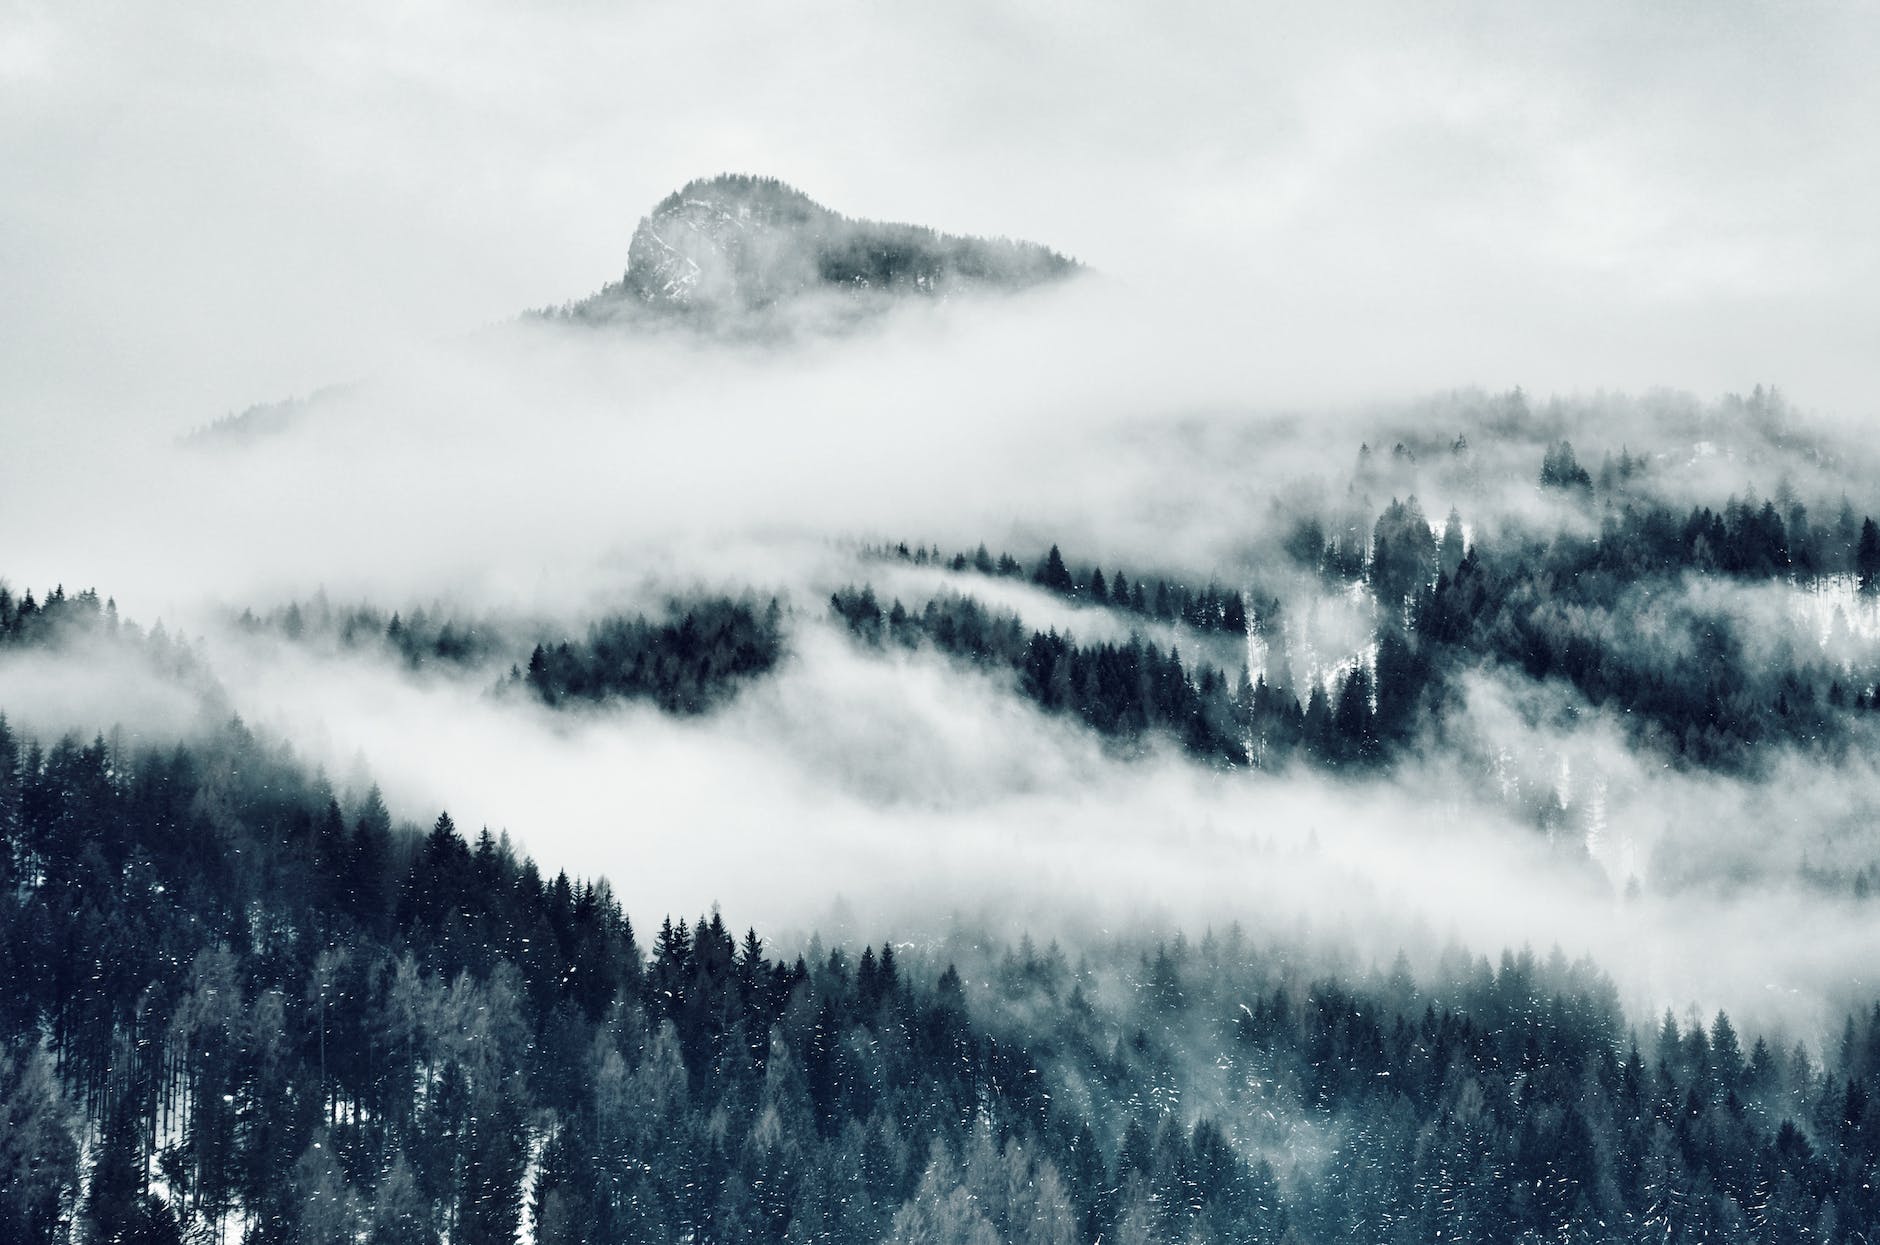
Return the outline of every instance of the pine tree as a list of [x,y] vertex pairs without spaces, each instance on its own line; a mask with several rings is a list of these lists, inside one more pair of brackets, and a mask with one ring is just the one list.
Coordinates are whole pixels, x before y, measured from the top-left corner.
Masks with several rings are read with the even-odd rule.
[[1465,539],[1459,511],[1452,506],[1447,516],[1438,546],[1438,556],[1439,570],[1452,571],[1464,556]]
[[1075,588],[1074,581],[1065,564],[1058,546],[1054,544],[1034,573],[1034,582],[1050,590],[1066,594],[1073,592]]
[[436,1239],[429,1210],[403,1151],[397,1153],[377,1183],[370,1219],[370,1245],[431,1245]]
[[[79,1153],[73,1134],[73,1120],[61,1094],[51,1059],[37,1044],[18,1057],[0,1043],[0,1238],[26,1245],[50,1245],[62,1239],[78,1190]],[[112,1153],[104,1171],[107,1185],[118,1180],[125,1188],[104,1190],[105,1201],[120,1203],[103,1207],[106,1222],[115,1222],[122,1214],[122,1198],[135,1192],[120,1166],[121,1154]],[[106,1146],[123,1146],[123,1135],[107,1133]],[[99,1187],[94,1174],[94,1206]],[[101,1148],[98,1161],[105,1162],[106,1150]]]
[[1880,591],[1880,525],[1876,525],[1874,518],[1868,517],[1862,521],[1855,557],[1855,568],[1858,578],[1859,589],[1863,594],[1873,595]]

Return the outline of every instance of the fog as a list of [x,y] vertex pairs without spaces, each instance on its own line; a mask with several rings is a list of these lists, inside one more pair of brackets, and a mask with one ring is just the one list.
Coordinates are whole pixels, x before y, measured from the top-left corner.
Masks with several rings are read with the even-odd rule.
[[[1174,571],[1286,597],[1290,664],[1303,679],[1366,658],[1371,602],[1311,583],[1275,552],[1296,516],[1374,518],[1398,494],[1488,532],[1593,527],[1597,519],[1533,488],[1542,447],[1568,435],[1591,467],[1622,448],[1652,456],[1657,497],[1710,506],[1752,489],[1873,507],[1875,358],[1861,332],[1880,319],[1874,14],[1857,8],[1448,7],[1439,22],[1378,4],[1305,25],[1277,9],[1124,8],[1028,15],[977,3],[900,18],[837,6],[659,14],[631,7],[345,6],[277,12],[204,4],[164,13],[84,4],[8,7],[0,24],[0,401],[0,520],[12,588],[95,585],[133,618],[193,636],[219,688],[183,687],[138,665],[11,655],[0,663],[0,708],[35,733],[190,730],[210,705],[242,714],[354,791],[376,782],[399,817],[504,829],[548,868],[608,877],[636,920],[721,905],[733,921],[809,928],[843,903],[856,924],[935,929],[951,913],[1071,935],[1128,922],[1298,930],[1373,958],[1529,944],[1594,955],[1636,1009],[1695,1004],[1814,1034],[1864,985],[1880,939],[1856,908],[1803,887],[1799,861],[1876,861],[1865,759],[1784,758],[1760,781],[1671,770],[1567,693],[1481,676],[1456,737],[1377,780],[1214,773],[1163,747],[1135,759],[933,654],[867,654],[826,618],[828,593],[863,578],[914,606],[949,584],[1082,639],[1124,639],[1128,623],[1028,588],[861,560],[859,544],[905,540],[1035,557],[1047,545],[1136,574]],[[839,211],[1050,243],[1094,271],[1050,290],[909,305],[852,330],[753,343],[512,319],[617,279],[635,219],[686,178],[729,167],[782,176]],[[566,629],[688,592],[753,590],[791,606],[786,663],[712,715],[681,721],[633,704],[566,714],[490,690],[507,661],[450,675],[240,633],[231,618],[315,593],[395,609],[428,602]],[[1815,644],[1837,663],[1867,661],[1874,633],[1844,590],[1841,614],[1790,589],[1685,585],[1689,605],[1742,618],[1760,645]],[[224,413],[335,383],[279,435],[223,444],[179,440]],[[1589,840],[1580,858],[1535,833],[1524,799],[1555,790]],[[1793,397],[1777,416],[1726,397],[1772,381]]]
[[[800,938],[816,928],[923,939],[961,916],[992,931],[1078,941],[1131,929],[1243,929],[1384,964],[1402,947],[1425,969],[1450,945],[1487,953],[1518,945],[1590,955],[1613,975],[1632,1014],[1725,1006],[1744,1023],[1817,1039],[1865,987],[1879,944],[1862,907],[1805,885],[1797,862],[1861,864],[1880,858],[1871,812],[1874,771],[1863,758],[1837,765],[1797,758],[1763,781],[1674,771],[1639,753],[1616,722],[1593,712],[1564,713],[1566,694],[1484,676],[1467,686],[1468,714],[1447,745],[1379,780],[1213,772],[1162,746],[1146,757],[1121,760],[1080,727],[1031,708],[998,677],[967,672],[931,653],[872,655],[808,608],[790,618],[791,654],[782,670],[703,719],[675,719],[638,704],[565,712],[492,691],[493,670],[414,673],[370,652],[337,652],[244,633],[216,633],[202,642],[244,720],[292,746],[354,797],[376,782],[397,815],[423,824],[447,808],[461,826],[506,832],[547,869],[607,878],[638,919],[721,906],[731,919]],[[43,734],[124,722],[132,744],[159,741],[210,717],[139,666],[14,658],[0,665],[0,694],[19,724]],[[1528,811],[1542,794],[1559,793],[1588,852],[1535,831]]]
[[[1880,856],[1865,815],[1874,774],[1863,764],[1797,760],[1769,784],[1668,771],[1601,715],[1511,682],[1471,685],[1465,729],[1382,781],[1213,774],[1167,749],[1122,760],[1072,723],[1036,712],[996,675],[963,672],[938,656],[863,653],[825,617],[828,592],[864,580],[912,606],[953,589],[1088,640],[1123,640],[1133,628],[1232,670],[1265,656],[1069,603],[1027,585],[866,558],[861,544],[906,539],[1035,555],[1048,539],[1138,575],[1187,566],[1284,596],[1289,670],[1321,680],[1371,656],[1369,594],[1318,587],[1272,552],[1294,514],[1355,506],[1364,526],[1399,485],[1488,529],[1589,523],[1530,483],[1544,438],[1567,426],[1591,454],[1619,441],[1662,459],[1653,486],[1673,499],[1787,479],[1834,497],[1864,460],[1831,416],[1797,418],[1853,456],[1833,463],[1767,446],[1744,458],[1686,453],[1694,427],[1754,448],[1755,427],[1710,404],[1666,398],[1581,400],[1513,422],[1496,395],[1299,407],[1227,406],[1236,385],[1217,343],[1116,316],[1116,286],[1102,280],[1029,297],[918,308],[839,338],[757,347],[526,324],[428,346],[377,379],[315,403],[283,435],[230,444],[107,445],[54,458],[0,501],[32,540],[15,551],[13,587],[97,583],[128,615],[193,636],[234,709],[356,793],[376,781],[399,817],[504,830],[548,868],[608,877],[632,914],[723,908],[736,921],[800,931],[833,921],[915,935],[964,912],[995,927],[1080,937],[1102,928],[1242,925],[1386,961],[1403,945],[1428,964],[1450,942],[1484,952],[1525,944],[1594,956],[1635,1010],[1726,1006],[1746,1022],[1823,1032],[1880,951],[1861,912],[1801,885],[1801,856],[1858,868]],[[789,654],[782,670],[702,720],[673,720],[644,705],[559,713],[491,689],[526,644],[484,669],[414,676],[380,655],[297,646],[231,628],[233,614],[308,596],[508,618],[574,635],[605,611],[656,609],[669,594],[749,589],[789,603]],[[6,711],[34,731],[159,730],[167,706],[147,678],[26,659],[4,669]],[[1841,589],[1842,627],[1822,596],[1692,582],[1689,602],[1641,601],[1638,634],[1678,607],[1732,613],[1761,647],[1814,643],[1844,662],[1871,652],[1860,601]],[[1471,451],[1381,461],[1356,497],[1357,444],[1411,430],[1440,447],[1463,432]],[[1535,800],[1555,791],[1589,839],[1590,864],[1550,848],[1531,821]],[[74,476],[89,480],[88,506],[65,504]]]
[[729,168],[773,172],[847,213],[1041,239],[1139,287],[1160,287],[1214,307],[1236,332],[1247,377],[1310,362],[1321,384],[1562,388],[1679,385],[1710,393],[1777,379],[1813,403],[1856,409],[1872,390],[1862,327],[1875,319],[1876,87],[1868,70],[1877,20],[1866,6],[1457,4],[1426,12],[1360,2],[1303,15],[1275,5],[1027,10],[978,2],[912,15],[834,5],[668,12],[634,6],[332,5],[265,13],[212,2],[153,12],[120,3],[24,4],[5,9],[0,146],[13,173],[0,187],[1,359],[14,416],[174,431],[251,403],[377,372],[421,343],[584,294],[620,273],[633,220],[684,179]]

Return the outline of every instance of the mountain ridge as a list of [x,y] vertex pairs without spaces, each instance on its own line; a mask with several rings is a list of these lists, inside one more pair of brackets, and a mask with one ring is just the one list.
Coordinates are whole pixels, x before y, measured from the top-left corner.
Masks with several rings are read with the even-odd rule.
[[565,310],[575,319],[609,319],[629,308],[696,318],[771,312],[815,294],[942,297],[967,290],[1018,290],[1074,274],[1082,265],[1046,246],[1031,242],[945,233],[926,226],[847,217],[779,179],[746,174],[721,174],[688,182],[639,221],[630,244],[628,266],[620,280]]

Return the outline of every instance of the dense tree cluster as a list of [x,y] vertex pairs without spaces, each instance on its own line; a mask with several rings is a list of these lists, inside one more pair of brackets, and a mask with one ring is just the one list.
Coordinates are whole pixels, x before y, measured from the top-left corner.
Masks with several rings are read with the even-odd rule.
[[515,620],[464,620],[439,607],[387,614],[371,604],[335,609],[321,596],[308,603],[295,602],[262,616],[244,610],[237,624],[250,632],[274,634],[296,643],[330,642],[342,648],[385,652],[412,669],[439,667],[474,670],[501,663],[511,666],[502,688],[524,687],[549,705],[568,705],[616,698],[645,699],[672,713],[701,713],[723,702],[741,683],[771,671],[783,650],[782,608],[774,598],[761,607],[751,598],[706,597],[669,601],[663,616],[612,615],[592,624],[582,640],[532,640],[544,627]]
[[1236,682],[1205,660],[1186,667],[1178,649],[1163,650],[1135,635],[1125,643],[1082,644],[1057,630],[1028,631],[1016,614],[988,609],[970,597],[937,596],[913,613],[897,599],[884,609],[870,586],[844,588],[831,596],[831,610],[856,636],[873,645],[932,646],[939,651],[989,667],[1011,669],[1017,691],[1047,710],[1073,714],[1108,738],[1139,743],[1151,731],[1172,737],[1194,757],[1221,764],[1278,767],[1296,755],[1332,768],[1379,763],[1432,713],[1437,689],[1424,652],[1400,627],[1383,631],[1374,670],[1359,662],[1312,686],[1303,706],[1293,692],[1242,669]]
[[1199,588],[1161,577],[1132,579],[1119,567],[1107,578],[1100,566],[1088,565],[1073,571],[1055,544],[1027,570],[1021,561],[1005,551],[994,557],[983,543],[971,554],[957,552],[949,557],[940,550],[921,545],[910,548],[905,542],[866,551],[873,557],[888,557],[916,564],[941,566],[957,573],[976,572],[983,575],[1022,579],[1074,601],[1126,611],[1141,617],[1167,623],[1179,623],[1201,631],[1240,635],[1259,626],[1261,619],[1251,614],[1243,592],[1211,582]]
[[[989,647],[950,622],[971,613],[943,598],[913,616],[897,603],[884,612],[870,591],[837,593],[836,612],[864,636],[884,634],[1024,671],[1020,690],[1051,709],[1070,709],[1107,734],[1133,738],[1150,729],[1172,732],[1196,755],[1273,766],[1296,756],[1337,767],[1387,762],[1411,742],[1443,737],[1457,673],[1486,667],[1568,684],[1592,706],[1615,708],[1641,744],[1682,763],[1732,770],[1754,769],[1772,746],[1839,749],[1859,722],[1880,708],[1880,670],[1846,668],[1805,648],[1777,646],[1775,662],[1745,645],[1742,622],[1679,591],[1685,581],[1709,576],[1818,592],[1833,581],[1856,583],[1864,596],[1880,591],[1880,527],[1843,502],[1831,522],[1814,523],[1802,502],[1734,498],[1722,507],[1679,510],[1638,498],[1607,510],[1597,532],[1535,534],[1519,529],[1471,541],[1454,509],[1439,527],[1410,498],[1390,501],[1367,527],[1350,520],[1332,537],[1317,518],[1301,518],[1283,542],[1288,555],[1327,578],[1362,580],[1378,602],[1371,660],[1348,662],[1295,689],[1281,665],[1232,685],[1204,665],[1176,679],[1165,657],[1139,642],[1081,648],[1069,637],[1036,632],[1018,652],[1019,622],[1007,617],[995,629],[1005,643]],[[898,546],[892,555],[1010,575],[1025,573],[1010,557],[954,555]],[[1032,573],[1034,580],[1069,596],[1088,595],[1054,548]],[[1255,631],[1283,644],[1283,622],[1276,602]],[[1548,452],[1556,476],[1575,461],[1564,442]]]
[[1696,507],[1684,514],[1650,503],[1629,503],[1605,515],[1597,542],[1569,541],[1579,560],[1569,573],[1597,572],[1630,579],[1690,572],[1754,580],[1783,579],[1811,588],[1831,577],[1854,575],[1864,591],[1871,591],[1880,567],[1880,534],[1871,518],[1857,519],[1853,507],[1844,500],[1832,521],[1813,523],[1805,505],[1795,500],[1782,507],[1772,500],[1733,498],[1722,508]]
[[[1008,953],[992,984],[1013,1015],[1026,1016],[1040,1057],[1081,1070],[1077,1094],[1124,1121],[1119,1155],[1148,1155],[1163,1147],[1154,1106],[1180,1093],[1208,1092],[1241,1147],[1287,1156],[1277,1172],[1288,1241],[1852,1242],[1866,1239],[1880,1212],[1874,1177],[1880,1112],[1869,1087],[1880,1072],[1880,1012],[1854,1016],[1824,1063],[1800,1044],[1784,1049],[1739,1033],[1727,1014],[1682,1023],[1670,1014],[1642,1033],[1626,1024],[1611,984],[1588,963],[1504,952],[1498,965],[1454,951],[1420,984],[1402,960],[1386,975],[1318,977],[1283,953],[1253,948],[1233,932],[1146,950],[1120,943],[1071,969],[1058,956]],[[1156,1223],[1147,1240],[1183,1240],[1181,1221]],[[1198,1066],[1212,1073],[1183,1085],[1179,1070]],[[1097,993],[1125,1000],[1113,1009],[1091,1004]],[[1301,1154],[1300,1137],[1319,1139]]]
[[[242,1241],[512,1242],[526,1217],[538,1241],[876,1241],[926,1217],[953,1214],[954,1164],[1001,1194],[976,1208],[999,1224],[1079,1224],[1090,1195],[1057,1175],[1058,1157],[1078,1138],[1054,1120],[1034,1060],[972,1024],[956,973],[912,979],[892,947],[774,960],[753,931],[736,941],[717,917],[662,925],[646,957],[605,883],[545,877],[487,830],[468,843],[444,815],[427,834],[394,828],[375,792],[349,810],[281,753],[235,723],[202,744],[127,755],[67,738],[46,751],[0,730],[0,1130],[0,1230],[10,1242],[174,1240],[203,1231]],[[94,1142],[88,1172],[79,1171],[82,1140]],[[1065,1225],[1037,1240],[1073,1241]]]
[[1446,568],[1412,603],[1412,642],[1422,647],[1437,671],[1482,662],[1501,664],[1536,680],[1562,679],[1594,705],[1617,708],[1641,742],[1658,751],[1699,766],[1751,769],[1767,745],[1837,748],[1855,722],[1875,709],[1877,671],[1844,671],[1817,654],[1794,650],[1775,662],[1750,656],[1736,618],[1659,590],[1649,577],[1620,570],[1649,564],[1673,543],[1657,548],[1644,536],[1651,524],[1612,527],[1604,540],[1579,540],[1568,537],[1471,549],[1452,570]]
[[[1483,667],[1515,671],[1532,680],[1562,679],[1594,706],[1615,708],[1643,745],[1684,762],[1713,768],[1752,769],[1769,745],[1838,748],[1854,723],[1876,709],[1880,670],[1845,670],[1804,649],[1778,649],[1779,661],[1749,655],[1740,622],[1722,609],[1692,602],[1679,591],[1683,577],[1717,576],[1817,590],[1831,577],[1854,577],[1865,593],[1880,575],[1880,531],[1844,503],[1832,523],[1813,525],[1803,504],[1735,499],[1719,510],[1700,507],[1684,512],[1640,501],[1608,513],[1597,534],[1508,532],[1498,539],[1466,545],[1459,517],[1453,511],[1438,533],[1412,499],[1391,502],[1378,517],[1359,568],[1379,600],[1375,661],[1366,702],[1349,698],[1364,672],[1355,669],[1319,712],[1308,703],[1303,719],[1348,723],[1360,757],[1387,757],[1393,747],[1441,729],[1452,702],[1445,689],[1459,671]],[[1343,575],[1344,546],[1307,520],[1291,536],[1294,556],[1328,574]],[[1275,730],[1283,744],[1291,739],[1283,700],[1278,711],[1252,714],[1256,732]],[[1372,729],[1362,726],[1365,702],[1374,709]]]
[[1591,490],[1593,483],[1592,476],[1578,461],[1570,442],[1561,440],[1547,449],[1539,477],[1540,486],[1549,489],[1574,489]]
[[701,713],[724,701],[742,683],[770,671],[782,655],[782,607],[774,597],[762,608],[750,600],[711,598],[670,604],[665,619],[613,616],[591,625],[585,640],[536,645],[525,670],[511,670],[510,685],[524,686],[549,705],[620,698],[648,699],[670,713]]
[[29,588],[16,599],[4,584],[0,584],[0,644],[21,645],[43,644],[77,634],[117,634],[120,624],[114,598],[101,603],[94,588],[68,595],[61,584],[48,593],[43,601],[37,601]]

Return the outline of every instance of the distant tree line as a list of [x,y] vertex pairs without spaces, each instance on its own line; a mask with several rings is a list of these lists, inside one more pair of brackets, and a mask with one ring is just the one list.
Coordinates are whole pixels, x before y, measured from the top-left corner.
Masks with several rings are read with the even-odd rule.
[[[1732,498],[1720,509],[1697,505],[1686,512],[1639,497],[1617,497],[1602,512],[1599,537],[1589,540],[1564,531],[1530,539],[1532,543],[1564,542],[1575,546],[1576,560],[1569,573],[1598,572],[1631,580],[1691,573],[1754,580],[1782,579],[1813,589],[1831,577],[1852,577],[1864,594],[1880,593],[1880,526],[1843,499],[1829,521],[1815,521],[1802,501],[1751,498]],[[1439,530],[1424,517],[1415,497],[1391,501],[1368,531],[1353,522],[1341,531],[1329,531],[1319,518],[1310,514],[1294,521],[1281,545],[1293,562],[1332,579],[1371,581],[1385,600],[1398,600],[1433,580],[1438,564],[1452,568],[1465,552],[1460,516],[1453,510]],[[1549,487],[1591,490],[1567,443],[1552,450],[1541,480]],[[1629,477],[1634,459],[1622,458]]]
[[957,573],[972,571],[983,575],[1024,580],[1073,601],[1130,612],[1140,617],[1171,624],[1179,623],[1201,631],[1240,635],[1258,626],[1240,589],[1224,589],[1215,581],[1198,588],[1161,577],[1131,579],[1120,567],[1107,578],[1100,566],[1087,565],[1073,571],[1055,544],[1027,570],[1017,558],[1003,551],[995,558],[983,543],[970,555],[959,551],[948,557],[938,549],[920,545],[911,548],[905,542],[866,550],[866,555],[942,567]]
[[929,643],[939,651],[984,666],[1012,671],[1018,691],[1047,711],[1073,713],[1104,736],[1140,743],[1150,731],[1172,735],[1194,756],[1228,764],[1245,764],[1247,751],[1231,688],[1220,670],[1202,661],[1188,669],[1174,646],[1166,652],[1135,635],[1125,644],[1103,643],[1082,645],[1058,631],[1028,631],[1015,613],[991,610],[969,597],[952,595],[932,597],[919,612],[911,612],[897,599],[884,610],[870,585],[832,593],[831,610],[855,636],[872,645],[914,647]]
[[[663,616],[609,615],[592,624],[583,638],[535,642],[526,663],[514,662],[499,688],[523,688],[553,707],[618,698],[648,700],[668,713],[697,714],[721,704],[744,682],[768,673],[780,658],[784,643],[781,605],[774,597],[763,607],[753,598],[700,597],[667,602]],[[387,651],[411,669],[435,667],[478,668],[500,661],[528,642],[529,624],[462,620],[441,609],[386,613],[370,604],[336,610],[321,597],[306,605],[296,602],[262,616],[244,610],[237,624],[252,632],[268,632],[298,643],[325,637],[343,648]]]
[[346,650],[381,645],[413,670],[438,665],[464,667],[485,664],[510,650],[511,642],[491,623],[459,620],[440,608],[413,608],[407,615],[395,610],[389,615],[370,603],[334,609],[322,596],[305,605],[296,601],[260,617],[245,609],[236,622],[249,632],[272,632],[297,643],[327,637]]
[[31,645],[59,639],[68,634],[115,634],[119,626],[118,612],[114,598],[101,603],[95,589],[87,589],[68,595],[61,584],[48,593],[43,601],[37,601],[29,588],[16,599],[4,584],[0,584],[0,644]]

